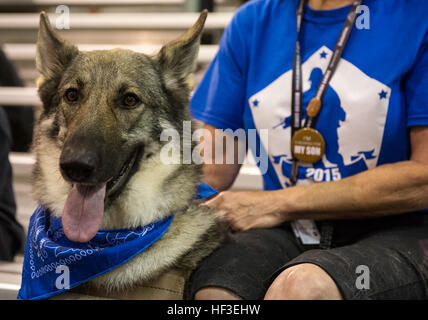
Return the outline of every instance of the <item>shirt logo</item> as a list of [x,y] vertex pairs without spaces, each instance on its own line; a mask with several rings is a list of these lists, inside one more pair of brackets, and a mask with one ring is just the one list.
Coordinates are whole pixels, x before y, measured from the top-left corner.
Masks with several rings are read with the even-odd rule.
[[[316,127],[322,134],[326,142],[326,152],[321,161],[314,164],[304,164],[299,172],[299,184],[308,184],[313,182],[336,180],[376,166],[379,157],[391,92],[390,87],[368,76],[364,72],[348,61],[342,58],[328,88]],[[269,129],[268,141],[260,140],[268,151],[269,158],[282,185],[288,186],[292,159],[290,149],[291,97],[292,70],[289,70],[260,91],[250,97],[248,101],[255,125],[257,130],[264,129]],[[304,100],[304,115],[308,103],[315,93],[329,62],[332,52],[329,48],[324,45],[302,64]]]

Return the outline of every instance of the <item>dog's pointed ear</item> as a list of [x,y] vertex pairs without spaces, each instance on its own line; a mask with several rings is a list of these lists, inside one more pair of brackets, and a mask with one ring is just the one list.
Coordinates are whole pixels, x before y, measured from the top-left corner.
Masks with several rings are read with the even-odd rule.
[[195,24],[185,33],[177,39],[163,46],[155,58],[164,77],[166,87],[170,89],[179,89],[184,83],[190,91],[194,87],[193,73],[196,68],[201,35],[207,16],[208,10],[203,10]]
[[36,66],[38,71],[44,76],[48,78],[53,76],[64,70],[64,68],[78,53],[78,49],[73,45],[60,38],[55,32],[50,24],[48,17],[44,12],[41,12],[40,17],[37,45],[36,54]]

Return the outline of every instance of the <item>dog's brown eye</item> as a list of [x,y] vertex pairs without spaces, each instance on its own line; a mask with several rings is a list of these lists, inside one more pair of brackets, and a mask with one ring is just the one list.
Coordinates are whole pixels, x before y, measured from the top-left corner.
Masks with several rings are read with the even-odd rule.
[[68,88],[64,96],[67,102],[71,102],[69,103],[76,102],[78,99],[78,93],[76,89],[72,88],[69,89]]
[[124,97],[123,101],[123,105],[126,107],[131,108],[136,107],[139,102],[138,96],[137,98],[136,95],[132,94],[126,94]]

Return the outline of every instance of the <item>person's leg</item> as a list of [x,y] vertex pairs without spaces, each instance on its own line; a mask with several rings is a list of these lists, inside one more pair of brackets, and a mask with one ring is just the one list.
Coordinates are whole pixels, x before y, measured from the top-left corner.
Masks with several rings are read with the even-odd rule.
[[418,225],[405,223],[401,226],[378,230],[351,245],[325,250],[310,250],[303,253],[277,271],[266,294],[264,299],[424,299],[428,299],[428,223]]
[[265,296],[265,300],[341,300],[342,298],[341,294],[333,279],[321,268],[316,265],[307,263],[303,263],[286,269],[276,278],[269,288]]
[[272,275],[277,269],[297,256],[302,252],[302,248],[297,242],[289,227],[267,229],[257,229],[231,234],[222,247],[214,251],[210,256],[203,260],[197,270],[192,274],[186,299],[195,299],[206,300],[215,299],[221,300],[240,299],[253,300],[262,299],[269,285],[269,281]]
[[195,296],[195,300],[242,300],[242,298],[237,295],[233,292],[228,289],[217,287],[205,287],[196,292]]

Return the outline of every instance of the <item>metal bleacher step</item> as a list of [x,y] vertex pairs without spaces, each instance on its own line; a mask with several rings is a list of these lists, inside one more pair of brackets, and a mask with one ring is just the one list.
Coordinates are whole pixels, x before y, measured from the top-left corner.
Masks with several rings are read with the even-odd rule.
[[21,281],[21,276],[23,259],[23,255],[18,255],[13,262],[0,261],[0,300],[15,300],[20,287]]
[[[8,58],[13,61],[28,61],[26,60],[34,61],[36,54],[36,45],[27,43],[26,44],[20,43],[4,43],[2,48]],[[113,44],[81,44],[76,46],[82,51],[103,50],[108,50],[116,48],[122,48],[150,55],[158,51],[162,47],[159,45],[135,45]],[[218,49],[218,45],[201,45],[198,56],[198,63],[209,63],[214,57]]]
[[183,5],[185,2],[185,0],[125,0],[2,0],[0,5],[7,6],[5,5],[24,6],[32,5],[35,6],[55,6],[59,5],[74,6],[130,6],[138,5],[142,6],[149,5],[163,6],[178,5]]
[[[29,86],[33,86],[39,74],[35,68],[36,45],[29,43],[3,43],[2,48],[9,60],[12,61],[17,68],[20,76],[26,83]],[[156,53],[161,48],[161,44],[146,45],[114,44],[79,44],[78,47],[81,51],[106,50],[117,48],[129,49],[133,51],[151,55]],[[203,75],[207,65],[212,61],[216,54],[218,49],[218,45],[201,45],[198,56],[198,70],[195,76],[197,83]],[[16,101],[12,97],[11,101]],[[23,97],[27,96],[25,92]]]
[[[79,30],[91,29],[89,30],[105,29],[109,30],[113,29],[144,30],[142,29],[155,30],[184,30],[190,28],[195,22],[199,16],[199,13],[187,12],[171,12],[149,13],[74,13],[70,22],[70,28],[74,30],[81,29]],[[35,13],[0,13],[0,30],[20,30],[37,29],[39,25],[39,14]],[[225,28],[232,19],[233,12],[213,12],[208,15],[204,28],[207,30],[220,30]],[[50,14],[49,17],[50,21],[55,25],[55,15]]]

